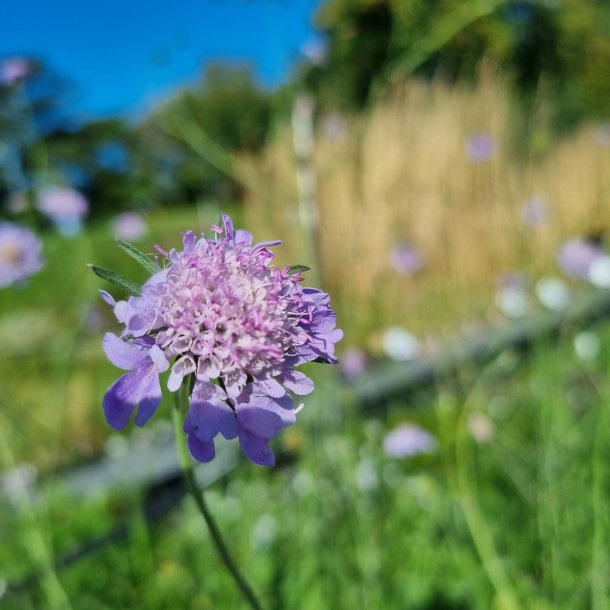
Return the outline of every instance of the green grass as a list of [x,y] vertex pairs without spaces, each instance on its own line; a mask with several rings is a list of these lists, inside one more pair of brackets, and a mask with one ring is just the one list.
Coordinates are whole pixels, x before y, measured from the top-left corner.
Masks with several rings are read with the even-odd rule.
[[[269,610],[379,609],[424,610],[608,609],[610,600],[607,576],[610,566],[610,422],[609,405],[610,324],[596,328],[602,348],[598,356],[585,364],[574,356],[573,329],[567,329],[559,345],[541,343],[528,358],[507,352],[481,370],[463,370],[459,380],[404,400],[394,399],[385,413],[361,413],[330,367],[311,367],[318,387],[294,427],[283,432],[277,446],[299,456],[297,461],[269,471],[242,460],[229,477],[206,492],[231,549]],[[100,455],[111,432],[101,414],[101,395],[118,374],[101,354],[101,335],[115,324],[96,291],[105,285],[83,265],[91,261],[142,281],[142,271],[113,245],[109,225],[104,222],[74,240],[45,237],[46,268],[25,287],[2,291],[0,327],[3,349],[0,358],[0,431],[2,470],[25,461],[35,463],[48,486],[33,503],[24,497],[14,505],[0,500],[0,531],[13,533],[0,544],[0,590],[32,573],[40,574],[27,590],[0,600],[8,610],[140,608],[144,610],[244,608],[218,557],[190,498],[161,522],[149,526],[141,516],[142,489],[116,490],[87,501],[62,491],[59,469]],[[437,454],[395,461],[383,454],[383,439],[389,428],[403,421],[416,422],[439,438]],[[160,212],[150,217],[151,234],[142,244],[178,245],[178,230],[208,226],[217,213],[211,208],[198,215],[193,211]],[[131,525],[129,539],[112,544],[59,571],[50,570],[51,562],[126,520]],[[468,429],[474,415],[486,416],[493,426],[493,439],[475,442]],[[169,418],[169,404],[163,404],[156,419]]]
[[[610,325],[597,329],[603,348],[597,359],[584,365],[574,356],[571,333],[558,345],[540,345],[529,358],[507,353],[476,374],[465,373],[460,391],[450,385],[419,396],[414,409],[395,399],[384,419],[357,412],[329,369],[318,375],[318,387],[295,428],[285,432],[282,442],[300,455],[297,463],[270,471],[243,461],[230,477],[207,491],[209,502],[239,562],[268,607],[274,609],[473,609],[605,609],[610,602],[607,580],[610,531],[610,417],[608,413],[610,346]],[[119,517],[131,520],[130,540],[112,545],[57,574],[71,608],[227,609],[244,607],[217,558],[200,517],[190,499],[162,522],[150,527],[143,522],[136,490],[132,496],[107,497],[85,504],[63,496],[37,506],[38,524],[49,547],[59,556],[89,536],[98,535]],[[436,455],[397,461],[384,456],[381,445],[389,424],[406,420],[419,423],[438,436],[440,447]],[[0,574],[12,580],[32,568],[20,515],[6,510],[2,520],[21,534],[10,539],[0,551]],[[27,593],[7,599],[4,607],[26,610],[45,607],[45,588],[36,585]],[[467,429],[472,413],[484,414],[493,422],[494,437],[487,443],[474,442]]]

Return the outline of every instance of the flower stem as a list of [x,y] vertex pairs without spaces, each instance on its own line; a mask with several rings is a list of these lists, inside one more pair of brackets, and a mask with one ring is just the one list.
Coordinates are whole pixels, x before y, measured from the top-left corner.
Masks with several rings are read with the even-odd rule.
[[203,494],[196,481],[183,427],[184,418],[188,403],[189,385],[186,380],[175,394],[175,407],[173,411],[173,420],[179,457],[186,485],[205,521],[217,550],[225,566],[230,573],[243,596],[253,610],[262,610],[262,606],[232,557],[216,522],[210,511]]

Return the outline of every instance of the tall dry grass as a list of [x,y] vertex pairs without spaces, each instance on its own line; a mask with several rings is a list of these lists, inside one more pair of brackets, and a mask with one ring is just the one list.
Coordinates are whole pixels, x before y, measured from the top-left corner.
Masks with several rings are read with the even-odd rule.
[[[451,87],[439,82],[428,84],[414,81],[403,84],[386,100],[360,116],[348,117],[343,135],[328,136],[322,128],[317,129],[314,159],[319,211],[318,253],[324,285],[331,293],[345,326],[352,331],[345,344],[362,342],[389,325],[401,324],[420,332],[454,331],[459,322],[484,319],[493,313],[492,297],[500,274],[525,269],[532,278],[555,270],[555,250],[565,238],[604,227],[610,218],[610,148],[601,146],[596,139],[596,127],[590,125],[535,153],[522,153],[532,147],[517,141],[517,117],[504,84],[499,78],[483,77],[475,87]],[[246,208],[247,224],[259,235],[270,237],[285,236],[284,260],[305,262],[303,240],[298,225],[294,154],[289,126],[284,126],[258,156],[240,159],[240,168],[267,189],[264,196],[249,194]],[[421,249],[426,260],[424,269],[414,277],[402,277],[390,267],[388,254],[394,244],[407,241]],[[487,133],[495,143],[495,154],[486,162],[472,163],[464,152],[470,137],[476,133]],[[535,230],[522,222],[523,203],[534,195],[548,201],[549,219]],[[525,137],[535,142],[546,140],[542,117]]]

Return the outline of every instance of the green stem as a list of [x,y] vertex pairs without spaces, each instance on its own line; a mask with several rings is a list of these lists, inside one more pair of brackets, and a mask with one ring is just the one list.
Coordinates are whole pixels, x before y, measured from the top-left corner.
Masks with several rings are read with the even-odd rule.
[[173,411],[173,420],[179,457],[185,481],[188,489],[205,521],[217,550],[225,566],[233,578],[243,596],[253,610],[262,610],[262,606],[232,557],[225,542],[218,526],[204,498],[203,492],[197,485],[183,427],[184,417],[188,402],[189,383],[185,381],[175,396],[176,402]]

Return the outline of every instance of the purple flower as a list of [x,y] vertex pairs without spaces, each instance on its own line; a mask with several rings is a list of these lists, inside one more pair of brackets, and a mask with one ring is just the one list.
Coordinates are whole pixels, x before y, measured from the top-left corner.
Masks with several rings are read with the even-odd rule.
[[77,234],[82,229],[82,222],[88,212],[89,204],[86,198],[79,192],[71,188],[54,186],[45,188],[39,195],[37,208],[54,223],[57,228],[63,235],[70,236]]
[[549,213],[548,203],[542,197],[532,197],[525,202],[522,209],[522,218],[524,223],[528,226],[533,229],[539,228],[548,219]]
[[198,238],[190,231],[183,234],[183,250],[172,250],[167,256],[165,267],[149,279],[142,287],[142,295],[118,302],[105,292],[102,296],[113,308],[118,321],[125,326],[120,338],[110,334],[105,339],[106,354],[115,365],[130,371],[109,388],[104,399],[104,411],[109,424],[116,429],[123,428],[139,405],[135,423],[141,426],[152,416],[161,399],[159,374],[171,366],[167,387],[173,393],[185,382],[192,390],[184,427],[191,455],[205,463],[215,456],[215,439],[219,434],[227,439],[237,438],[245,454],[253,463],[272,466],[275,459],[268,443],[280,430],[293,424],[299,407],[295,408],[292,395],[307,395],[313,390],[313,382],[294,367],[314,360],[335,364],[334,346],[342,337],[325,292],[301,286],[303,278],[288,267],[281,269],[270,265],[275,256],[268,248],[281,242],[269,242],[253,245],[251,233],[234,229],[229,217],[223,216],[223,227],[213,226],[213,239]]
[[420,271],[423,265],[423,257],[419,250],[414,247],[407,244],[399,244],[394,246],[390,252],[390,263],[394,270],[399,273],[410,277]]
[[20,57],[12,57],[4,60],[0,65],[0,82],[8,86],[12,86],[18,82],[24,80],[31,72],[32,67],[30,63],[27,59]]
[[116,236],[121,240],[134,241],[143,237],[146,233],[148,229],[146,222],[142,216],[142,215],[136,212],[126,212],[116,216],[113,222],[113,229]]
[[346,380],[352,381],[363,375],[367,368],[367,357],[365,352],[357,348],[350,348],[343,353],[340,366],[341,367],[341,371]]
[[480,163],[486,161],[491,158],[495,151],[495,146],[491,137],[484,133],[475,133],[468,140],[466,148],[466,153],[469,160],[474,163]]
[[387,434],[384,440],[384,451],[388,457],[399,458],[411,457],[422,454],[435,452],[437,446],[437,442],[435,438],[427,432],[417,426],[410,424],[402,424]]
[[44,263],[42,255],[42,245],[37,236],[29,230],[18,225],[6,222],[0,222],[0,288],[22,282],[27,278],[41,269]]
[[589,275],[589,271],[593,262],[604,254],[601,245],[589,239],[581,237],[576,237],[567,241],[562,245],[557,254],[557,262],[562,271],[569,277],[587,279]]

